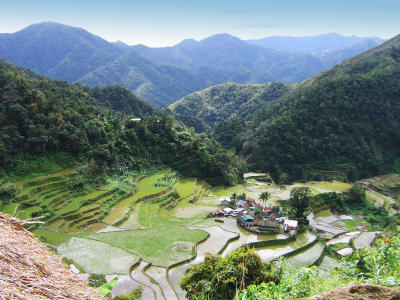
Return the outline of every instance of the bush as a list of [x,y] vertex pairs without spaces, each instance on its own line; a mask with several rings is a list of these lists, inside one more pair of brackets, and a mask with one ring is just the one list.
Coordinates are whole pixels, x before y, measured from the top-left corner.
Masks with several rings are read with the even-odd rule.
[[89,286],[94,287],[99,287],[106,283],[106,280],[104,275],[96,274],[90,274],[88,281]]
[[143,289],[141,286],[135,289],[129,294],[116,296],[114,299],[115,300],[133,300],[140,299],[140,298],[142,294]]
[[223,258],[218,255],[206,255],[204,263],[191,267],[187,274],[182,280],[180,284],[182,288],[187,292],[187,299],[233,299],[236,289],[243,289],[250,284],[259,284],[262,282],[268,282],[272,281],[278,283],[278,274],[271,264],[266,264],[262,263],[259,256],[253,252],[255,251],[246,247],[242,247]]
[[17,187],[12,183],[7,181],[6,182],[0,183],[0,204],[9,204],[13,201],[12,200],[16,195],[18,191]]
[[400,226],[397,235],[393,237],[384,237],[377,241],[376,246],[363,248],[356,251],[351,255],[341,260],[337,266],[325,271],[315,267],[307,268],[296,268],[289,265],[283,260],[275,262],[274,268],[280,270],[279,277],[277,282],[273,281],[250,285],[247,289],[236,293],[235,300],[280,299],[295,299],[303,297],[309,297],[319,293],[342,287],[351,284],[365,283],[370,284],[378,284],[396,288],[400,288],[400,265],[399,261],[400,253]]

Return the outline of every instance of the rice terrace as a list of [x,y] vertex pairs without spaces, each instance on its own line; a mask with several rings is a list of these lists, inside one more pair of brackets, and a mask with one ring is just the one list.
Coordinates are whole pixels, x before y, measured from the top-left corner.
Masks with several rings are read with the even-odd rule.
[[[189,267],[203,262],[207,253],[226,255],[245,244],[255,248],[262,260],[267,262],[283,257],[288,257],[289,262],[298,266],[316,265],[325,268],[338,262],[334,259],[325,255],[324,246],[314,233],[307,231],[299,234],[275,233],[256,233],[238,225],[234,216],[214,218],[215,211],[222,209],[221,200],[235,194],[245,193],[259,202],[260,194],[267,191],[271,196],[267,203],[271,207],[288,199],[292,189],[298,187],[309,187],[313,196],[334,191],[340,193],[349,189],[352,185],[338,181],[299,183],[288,185],[277,185],[265,180],[265,174],[247,174],[245,183],[231,187],[213,186],[198,178],[182,177],[169,168],[136,173],[132,172],[114,180],[108,180],[107,184],[77,194],[70,186],[77,173],[74,167],[42,176],[19,179],[14,183],[18,188],[18,194],[12,202],[0,208],[2,212],[24,219],[45,216],[44,223],[32,229],[35,236],[46,243],[65,258],[72,271],[87,279],[101,274],[108,282],[117,277],[118,281],[110,295],[126,294],[141,286],[143,299],[185,299],[185,294],[179,284]],[[373,242],[379,232],[371,230],[371,226],[360,216],[340,216],[332,214],[328,207],[322,205],[308,216],[309,224],[323,236],[329,248],[340,256]],[[370,188],[367,194],[369,202],[394,210],[399,199],[383,193],[382,185],[380,190]],[[377,179],[363,181],[364,186],[380,185]],[[398,178],[393,175],[385,180],[397,182]]]

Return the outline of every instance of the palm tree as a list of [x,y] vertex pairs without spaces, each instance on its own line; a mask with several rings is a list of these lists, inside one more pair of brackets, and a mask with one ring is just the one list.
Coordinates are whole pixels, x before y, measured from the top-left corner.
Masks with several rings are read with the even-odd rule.
[[236,201],[237,199],[237,195],[238,194],[234,193],[230,196],[230,200],[232,201]]
[[259,196],[259,200],[261,200],[265,205],[266,203],[270,197],[271,195],[266,191],[264,192],[262,192]]

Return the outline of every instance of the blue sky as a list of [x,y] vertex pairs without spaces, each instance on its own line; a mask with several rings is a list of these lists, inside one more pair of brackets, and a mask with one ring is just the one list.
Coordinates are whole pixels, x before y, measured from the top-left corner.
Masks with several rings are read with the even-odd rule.
[[400,33],[400,0],[240,0],[200,0],[196,1],[186,0],[112,0],[9,0],[1,2],[0,17],[0,32],[14,32],[34,23],[52,21],[83,28],[110,41],[120,40],[132,45],[141,43],[146,45],[157,46],[173,45],[187,38],[201,39],[216,33],[229,33],[244,39],[260,38],[275,35],[306,36],[334,32],[346,35],[373,36],[389,38]]

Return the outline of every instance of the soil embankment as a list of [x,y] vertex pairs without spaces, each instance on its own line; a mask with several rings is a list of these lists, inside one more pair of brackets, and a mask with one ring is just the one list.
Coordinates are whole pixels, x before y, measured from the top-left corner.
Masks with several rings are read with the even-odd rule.
[[53,254],[47,250],[46,245],[34,238],[33,234],[26,230],[23,226],[22,222],[16,218],[12,218],[0,213],[0,299],[103,299],[99,294],[87,285],[87,283],[78,276],[72,273],[61,261],[61,257]]
[[364,284],[360,284],[356,285],[353,285],[346,287],[327,292],[308,298],[304,298],[302,299],[317,300],[335,300],[339,299],[344,300],[378,300],[376,299],[399,300],[400,298],[400,291],[395,289],[382,286],[378,285]]

